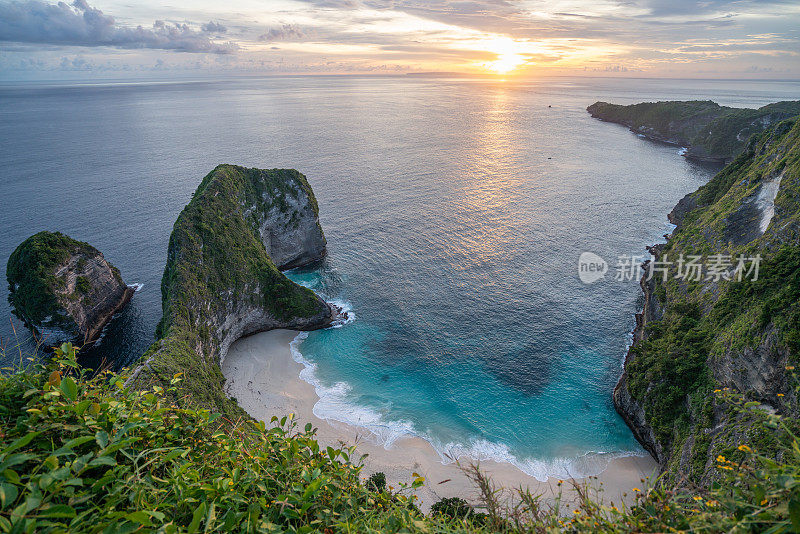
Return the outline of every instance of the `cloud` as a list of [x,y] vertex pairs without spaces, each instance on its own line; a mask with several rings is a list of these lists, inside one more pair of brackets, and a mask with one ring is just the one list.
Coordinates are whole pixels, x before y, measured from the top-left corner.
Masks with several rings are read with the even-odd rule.
[[294,24],[285,24],[278,28],[271,28],[265,33],[258,37],[259,40],[268,42],[281,41],[299,40],[306,37],[307,33],[298,26]]
[[0,41],[91,47],[104,46],[123,48],[143,48],[173,50],[186,52],[231,53],[239,48],[235,43],[215,43],[207,36],[184,24],[170,24],[157,20],[151,28],[122,26],[117,24],[114,18],[91,6],[84,0],[75,0],[71,6],[63,2],[51,4],[38,0],[28,0],[0,4]]
[[219,34],[227,32],[227,27],[218,22],[210,21],[201,26],[202,31],[210,33],[219,33]]

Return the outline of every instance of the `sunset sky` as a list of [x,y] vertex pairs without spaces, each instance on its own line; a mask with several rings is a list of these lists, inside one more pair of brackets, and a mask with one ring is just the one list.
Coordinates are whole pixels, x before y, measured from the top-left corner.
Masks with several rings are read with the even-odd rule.
[[233,0],[224,1],[195,0],[164,5],[154,1],[79,0],[55,3],[45,0],[0,1],[0,79],[157,75],[168,76],[293,73],[398,73],[440,71],[511,76],[574,75],[611,75],[682,77],[800,78],[800,1],[763,1],[607,0],[603,1],[543,0]]

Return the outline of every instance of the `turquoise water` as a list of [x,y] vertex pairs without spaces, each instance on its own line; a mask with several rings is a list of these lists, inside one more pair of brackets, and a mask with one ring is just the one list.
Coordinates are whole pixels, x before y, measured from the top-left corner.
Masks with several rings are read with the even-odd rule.
[[[173,84],[70,86],[0,85],[0,159],[5,206],[0,215],[0,266],[22,239],[41,229],[59,230],[96,245],[121,271],[126,281],[144,284],[129,306],[112,324],[89,360],[111,359],[118,367],[135,362],[152,340],[160,313],[160,283],[171,225],[204,175],[221,161],[259,167],[295,167],[307,175],[318,198],[329,249],[328,259],[316,269],[289,273],[291,277],[354,311],[355,319],[339,328],[313,332],[295,341],[295,357],[308,365],[302,377],[315,384],[321,397],[314,410],[320,416],[361,425],[387,446],[403,435],[420,435],[433,443],[445,459],[461,455],[510,461],[538,478],[598,473],[612,456],[643,452],[612,407],[610,394],[620,371],[639,295],[637,283],[606,280],[586,287],[577,278],[577,259],[584,250],[597,253],[614,265],[618,255],[640,254],[670,228],[664,217],[677,200],[709,179],[715,169],[687,162],[674,147],[647,142],[618,126],[591,119],[584,108],[598,99],[622,103],[660,99],[712,99],[727,105],[755,106],[800,95],[800,84],[664,80],[554,79],[521,82],[400,77],[290,77]],[[4,318],[0,330],[4,343],[14,338],[10,323]],[[3,297],[0,316],[10,316]]]

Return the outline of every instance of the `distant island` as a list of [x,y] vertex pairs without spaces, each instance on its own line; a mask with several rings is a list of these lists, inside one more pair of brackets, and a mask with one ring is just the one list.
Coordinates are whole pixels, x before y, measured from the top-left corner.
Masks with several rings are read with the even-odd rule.
[[717,163],[729,163],[742,152],[749,138],[777,123],[800,114],[800,101],[787,101],[774,103],[755,109],[725,107],[711,101],[668,101],[664,102],[648,102],[629,105],[620,105],[597,101],[586,109],[593,117],[627,126],[632,131],[649,139],[687,148],[685,156],[693,160]]

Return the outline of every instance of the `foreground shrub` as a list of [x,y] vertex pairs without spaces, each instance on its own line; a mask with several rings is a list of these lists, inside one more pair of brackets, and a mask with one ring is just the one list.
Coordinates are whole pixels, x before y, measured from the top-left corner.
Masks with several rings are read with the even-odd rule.
[[124,376],[103,372],[91,378],[78,369],[73,348],[66,344],[56,351],[57,363],[0,378],[0,532],[125,532],[159,530],[165,532],[231,531],[254,532],[288,531],[307,532],[329,528],[360,531],[395,531],[422,518],[404,495],[371,493],[359,482],[360,464],[353,456],[353,448],[320,448],[310,424],[299,431],[291,416],[272,420],[277,425],[269,428],[261,421],[230,422],[206,410],[180,407],[172,401],[180,396],[178,375],[167,392],[156,386],[150,392],[126,389]]
[[385,491],[386,487],[386,478],[384,472],[376,472],[371,475],[367,480],[365,485],[368,490],[376,492],[381,492]]
[[465,500],[457,497],[453,497],[449,498],[443,498],[434,504],[431,509],[431,513],[436,513],[445,515],[457,519],[462,519],[467,517],[473,513],[473,510]]
[[203,409],[194,408],[180,388],[181,376],[166,380],[170,387],[140,391],[127,388],[124,375],[105,373],[89,376],[79,369],[72,346],[65,344],[55,352],[56,361],[47,366],[33,363],[28,371],[0,376],[0,532],[110,532],[422,532],[800,532],[800,446],[790,423],[731,392],[720,392],[721,401],[735,411],[747,414],[782,446],[779,454],[760,454],[752,444],[741,443],[730,455],[717,457],[718,481],[709,487],[688,491],[663,487],[635,488],[632,507],[603,502],[598,489],[585,484],[574,484],[575,503],[566,502],[559,493],[553,503],[522,489],[513,492],[497,487],[476,466],[466,470],[482,498],[476,512],[464,499],[449,498],[436,502],[429,517],[419,512],[406,492],[424,483],[418,475],[398,493],[378,490],[386,480],[377,473],[364,484],[360,482],[361,463],[351,447],[321,447],[310,424],[299,430],[291,415],[273,421],[274,427],[250,420],[232,421]]

